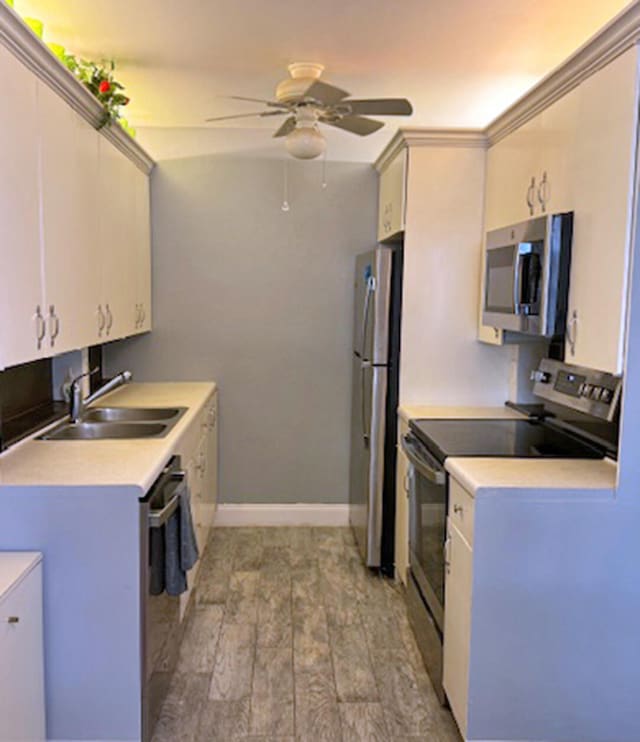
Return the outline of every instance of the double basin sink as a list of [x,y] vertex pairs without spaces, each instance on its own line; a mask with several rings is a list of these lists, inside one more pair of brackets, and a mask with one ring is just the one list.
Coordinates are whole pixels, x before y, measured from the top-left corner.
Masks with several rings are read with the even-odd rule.
[[155,408],[96,407],[87,409],[79,422],[74,423],[66,421],[39,437],[43,440],[84,440],[162,438],[167,435],[187,410],[187,407]]

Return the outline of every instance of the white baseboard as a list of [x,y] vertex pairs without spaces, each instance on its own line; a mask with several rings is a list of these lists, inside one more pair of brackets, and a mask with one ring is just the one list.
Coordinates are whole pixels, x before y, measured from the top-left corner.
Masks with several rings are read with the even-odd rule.
[[328,504],[282,503],[280,504],[218,504],[213,525],[226,527],[241,526],[349,526],[349,506],[345,504]]

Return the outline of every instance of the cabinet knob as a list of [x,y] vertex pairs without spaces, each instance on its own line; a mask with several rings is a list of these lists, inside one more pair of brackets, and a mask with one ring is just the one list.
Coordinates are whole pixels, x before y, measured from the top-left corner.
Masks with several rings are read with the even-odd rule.
[[7,623],[10,624],[15,624],[19,623],[20,619],[18,616],[9,616],[7,619]]

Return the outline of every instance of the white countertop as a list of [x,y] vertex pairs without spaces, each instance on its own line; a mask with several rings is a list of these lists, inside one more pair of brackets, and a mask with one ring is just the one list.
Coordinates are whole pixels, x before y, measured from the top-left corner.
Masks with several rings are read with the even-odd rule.
[[533,496],[558,498],[558,496],[611,497],[615,495],[617,472],[617,464],[609,459],[562,459],[489,457],[485,458],[451,457],[445,461],[445,468],[468,492],[475,496],[489,493],[512,494],[529,497]]
[[398,409],[398,415],[407,422],[411,419],[423,419],[427,418],[434,419],[523,419],[524,415],[511,408],[504,406],[445,406],[423,405],[401,405]]
[[0,602],[4,599],[9,592],[42,560],[42,555],[38,552],[0,552]]
[[99,399],[95,406],[146,407],[158,407],[177,406],[189,408],[165,438],[117,440],[77,440],[44,441],[31,437],[17,444],[0,455],[0,487],[109,486],[133,486],[146,492],[154,481],[182,435],[217,388],[214,382],[163,382],[159,383],[130,383]]

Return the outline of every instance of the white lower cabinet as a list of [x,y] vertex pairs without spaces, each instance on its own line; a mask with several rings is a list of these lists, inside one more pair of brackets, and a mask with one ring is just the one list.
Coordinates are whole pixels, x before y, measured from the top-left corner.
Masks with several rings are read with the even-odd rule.
[[454,525],[450,516],[447,522],[445,593],[445,606],[443,677],[443,683],[454,716],[464,739],[467,735],[470,643],[473,557],[472,549],[460,530]]
[[409,561],[409,462],[402,448],[401,442],[403,435],[408,432],[408,423],[403,419],[399,417],[397,447],[396,478],[396,502],[395,525],[395,577],[406,586]]
[[[182,465],[186,472],[189,484],[193,522],[200,555],[204,552],[213,521],[217,491],[217,392],[214,392],[184,436],[178,450],[182,460]],[[197,581],[200,564],[200,560],[188,574],[188,590],[180,596],[181,618],[185,614],[192,591]]]
[[41,558],[39,554],[9,552],[0,554],[0,742],[39,742],[45,739],[43,636],[42,581]]

